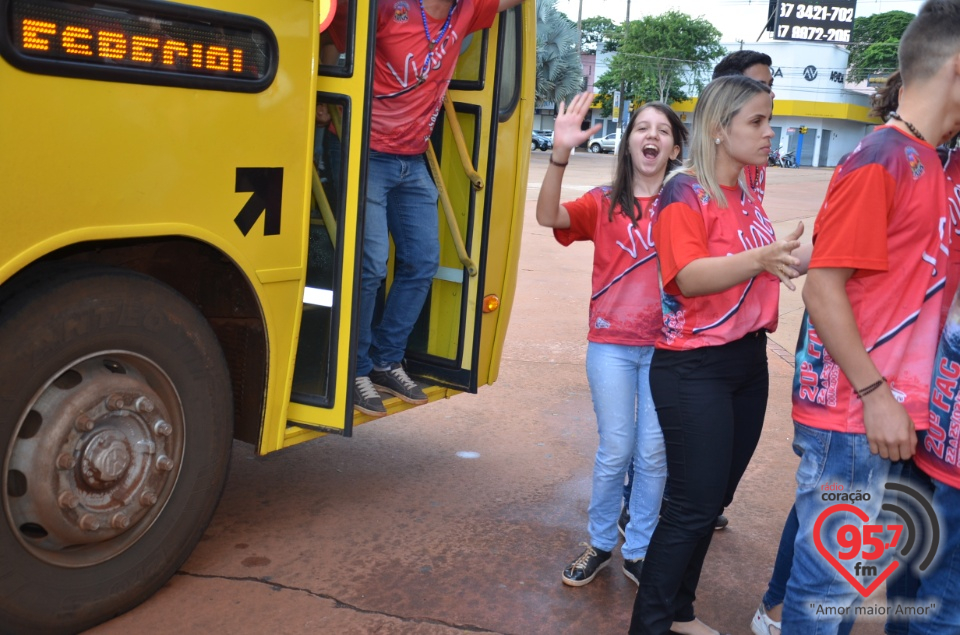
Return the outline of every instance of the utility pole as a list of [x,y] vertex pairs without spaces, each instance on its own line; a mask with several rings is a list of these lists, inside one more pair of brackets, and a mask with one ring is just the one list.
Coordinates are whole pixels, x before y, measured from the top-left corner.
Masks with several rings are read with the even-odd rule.
[[577,46],[578,60],[582,54],[582,12],[583,0],[579,0],[579,5],[577,25],[578,31]]
[[[618,123],[618,129],[621,133],[618,137],[616,146],[619,153],[620,140],[626,128],[627,123],[629,119],[627,115],[625,85],[625,77],[621,75],[620,95],[621,97],[620,120]],[[630,6],[631,0],[627,0],[626,11],[626,19],[624,25],[624,36],[621,45],[621,52],[625,52],[626,45],[628,37],[630,17]]]

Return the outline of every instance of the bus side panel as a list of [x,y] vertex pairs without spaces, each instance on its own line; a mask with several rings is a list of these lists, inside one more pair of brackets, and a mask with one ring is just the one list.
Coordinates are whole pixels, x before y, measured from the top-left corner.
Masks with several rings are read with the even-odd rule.
[[[511,310],[514,302],[517,278],[530,157],[530,137],[532,132],[536,77],[536,4],[525,1],[522,5],[522,19],[519,37],[520,47],[506,46],[505,60],[512,54],[520,53],[520,78],[513,78],[519,82],[519,101],[506,118],[501,117],[493,157],[494,181],[504,188],[510,183],[510,188],[500,194],[506,203],[492,206],[489,222],[489,246],[484,295],[497,294],[502,302],[498,311],[483,314],[480,347],[484,352],[479,361],[479,385],[490,384],[497,380]],[[504,63],[502,74],[515,74],[514,65]],[[501,92],[506,81],[500,77]],[[507,101],[506,96],[501,95],[501,105]]]
[[[267,420],[284,420],[302,290],[305,253],[315,78],[316,6],[301,0],[240,0],[203,3],[209,8],[252,16],[268,24],[279,44],[279,66],[272,84],[261,93],[245,93],[146,85],[35,74],[17,70],[0,59],[0,169],[4,181],[2,205],[3,238],[0,242],[0,282],[39,258],[74,244],[95,249],[119,239],[183,235],[213,246],[242,271],[259,301],[264,325],[269,376],[263,413]],[[281,181],[279,207],[250,200],[255,196],[271,198],[268,188]],[[204,283],[214,290],[221,280],[209,279]]]

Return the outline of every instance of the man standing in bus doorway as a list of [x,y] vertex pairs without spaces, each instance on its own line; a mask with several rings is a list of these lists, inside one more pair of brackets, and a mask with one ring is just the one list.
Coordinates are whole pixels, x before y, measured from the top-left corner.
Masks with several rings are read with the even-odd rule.
[[[354,402],[356,409],[373,417],[387,414],[377,388],[414,404],[426,403],[427,397],[401,366],[408,339],[423,307],[439,265],[438,193],[424,156],[465,36],[491,26],[498,12],[516,6],[523,0],[378,0],[377,28],[364,236]],[[381,322],[373,326],[374,309],[380,286],[386,278],[390,236],[395,244],[394,279],[385,300]]]

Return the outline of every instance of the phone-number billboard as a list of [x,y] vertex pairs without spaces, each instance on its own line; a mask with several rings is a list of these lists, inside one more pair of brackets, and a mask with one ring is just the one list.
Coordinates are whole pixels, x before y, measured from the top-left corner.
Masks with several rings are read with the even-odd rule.
[[790,40],[839,43],[846,44],[850,42],[855,12],[856,0],[830,0],[823,2],[805,3],[785,2],[781,0],[777,4],[773,38],[780,40]]

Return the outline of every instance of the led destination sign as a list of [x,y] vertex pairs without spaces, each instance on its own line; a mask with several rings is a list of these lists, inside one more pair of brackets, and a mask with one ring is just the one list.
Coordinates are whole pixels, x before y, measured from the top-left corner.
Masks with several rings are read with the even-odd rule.
[[822,2],[810,2],[806,3],[786,2],[781,0],[777,3],[774,39],[846,43],[850,41],[855,12],[856,0],[826,0]]
[[253,18],[164,2],[116,0],[112,2],[68,2],[53,0],[0,0],[7,27],[0,37],[0,51],[15,67],[34,72],[108,80],[249,92],[257,92],[269,86],[276,71],[278,45],[267,24]]

